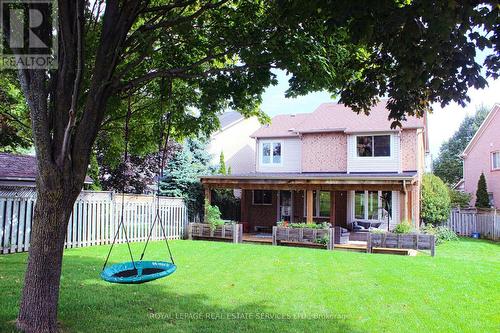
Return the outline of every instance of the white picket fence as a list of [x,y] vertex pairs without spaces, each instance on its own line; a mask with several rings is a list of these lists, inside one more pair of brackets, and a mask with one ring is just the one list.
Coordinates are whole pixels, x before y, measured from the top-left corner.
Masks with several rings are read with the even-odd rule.
[[[75,203],[68,227],[65,246],[69,248],[108,244],[112,242],[116,232],[121,215],[121,195],[110,192],[97,192],[83,191]],[[34,209],[36,198],[32,195],[16,195],[0,193],[0,254],[28,251],[30,242],[30,234]],[[156,200],[151,196],[132,196],[126,195],[124,207],[124,224],[127,230],[129,241],[135,242],[146,241],[156,214]],[[166,198],[160,197],[160,215],[163,222],[164,229],[168,239],[178,239],[183,237],[188,219],[186,206],[181,198]],[[151,240],[163,239],[163,232],[161,227],[157,222],[152,231]],[[120,231],[116,243],[125,242],[124,232]]]
[[481,238],[485,238],[493,240],[500,240],[500,215],[498,212],[494,211],[488,213],[482,212],[477,212],[453,210],[450,214],[448,221],[446,222],[446,226],[461,236],[471,236],[472,233],[480,233]]

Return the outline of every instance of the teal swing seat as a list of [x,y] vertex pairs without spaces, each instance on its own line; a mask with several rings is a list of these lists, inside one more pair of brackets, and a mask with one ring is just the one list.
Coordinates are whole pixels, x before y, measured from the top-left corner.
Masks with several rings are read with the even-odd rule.
[[100,275],[103,280],[111,283],[130,284],[139,284],[165,277],[175,272],[176,268],[175,264],[169,262],[159,261],[138,261],[136,262],[127,262],[115,264],[104,269]]
[[[132,254],[126,228],[124,224],[125,190],[125,182],[122,183],[121,208],[120,220],[112,243],[104,263],[100,276],[102,280],[112,283],[127,284],[140,284],[169,276],[176,271],[176,267],[168,241],[167,233],[164,227],[160,212],[160,202],[159,198],[160,186],[160,179],[163,178],[163,173],[166,156],[165,152],[168,151],[168,146],[171,122],[170,113],[166,113],[166,118],[168,125],[164,146],[162,143],[164,128],[160,130],[159,151],[163,153],[160,159],[160,152],[158,155],[158,171],[157,184],[156,207],[156,214],[153,222],[150,228],[146,242],[141,255],[139,261],[135,261]],[[157,222],[160,227],[168,250],[170,258],[170,262],[162,261],[142,261],[155,226]],[[131,261],[119,263],[106,267],[112,250],[121,230],[123,232],[128,249]],[[125,152],[123,164],[126,168],[128,165],[128,125],[131,113],[130,95],[125,127]],[[164,82],[162,77],[160,107],[162,109],[163,101]]]

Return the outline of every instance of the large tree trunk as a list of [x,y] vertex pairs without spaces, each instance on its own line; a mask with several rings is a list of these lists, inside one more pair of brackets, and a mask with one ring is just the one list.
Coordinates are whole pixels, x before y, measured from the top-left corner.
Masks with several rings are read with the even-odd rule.
[[25,332],[57,332],[57,307],[59,295],[59,286],[65,237],[69,218],[78,193],[73,192],[61,185],[59,188],[48,190],[39,187],[37,200],[35,208],[29,253],[29,256],[17,325],[19,329]]

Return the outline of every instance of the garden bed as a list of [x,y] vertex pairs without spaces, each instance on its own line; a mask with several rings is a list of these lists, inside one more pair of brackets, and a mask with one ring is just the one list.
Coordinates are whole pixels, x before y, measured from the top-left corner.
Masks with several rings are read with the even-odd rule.
[[321,247],[333,250],[334,246],[334,229],[332,228],[325,229],[307,228],[295,228],[274,226],[272,235],[273,245],[278,245],[282,243],[291,244],[295,246]]
[[242,224],[238,224],[234,223],[219,225],[214,227],[207,223],[190,223],[188,226],[188,239],[200,239],[230,241],[234,243],[241,243],[243,231]]
[[430,250],[431,256],[435,255],[435,235],[414,233],[408,234],[386,233],[377,233],[369,232],[367,239],[367,252],[373,252],[373,248],[402,249],[425,250]]

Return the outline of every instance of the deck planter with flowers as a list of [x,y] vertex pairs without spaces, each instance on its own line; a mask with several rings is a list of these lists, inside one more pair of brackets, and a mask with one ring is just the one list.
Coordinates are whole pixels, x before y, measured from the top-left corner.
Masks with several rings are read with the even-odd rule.
[[334,229],[330,227],[328,228],[308,228],[310,227],[297,228],[286,226],[274,226],[272,235],[273,245],[278,245],[281,243],[288,243],[313,247],[325,247],[330,250],[333,250],[334,246]]
[[215,240],[230,241],[234,243],[242,243],[242,235],[243,231],[242,224],[232,223],[228,223],[220,225],[214,227],[210,224],[206,223],[190,223],[188,226],[188,239],[198,239]]

